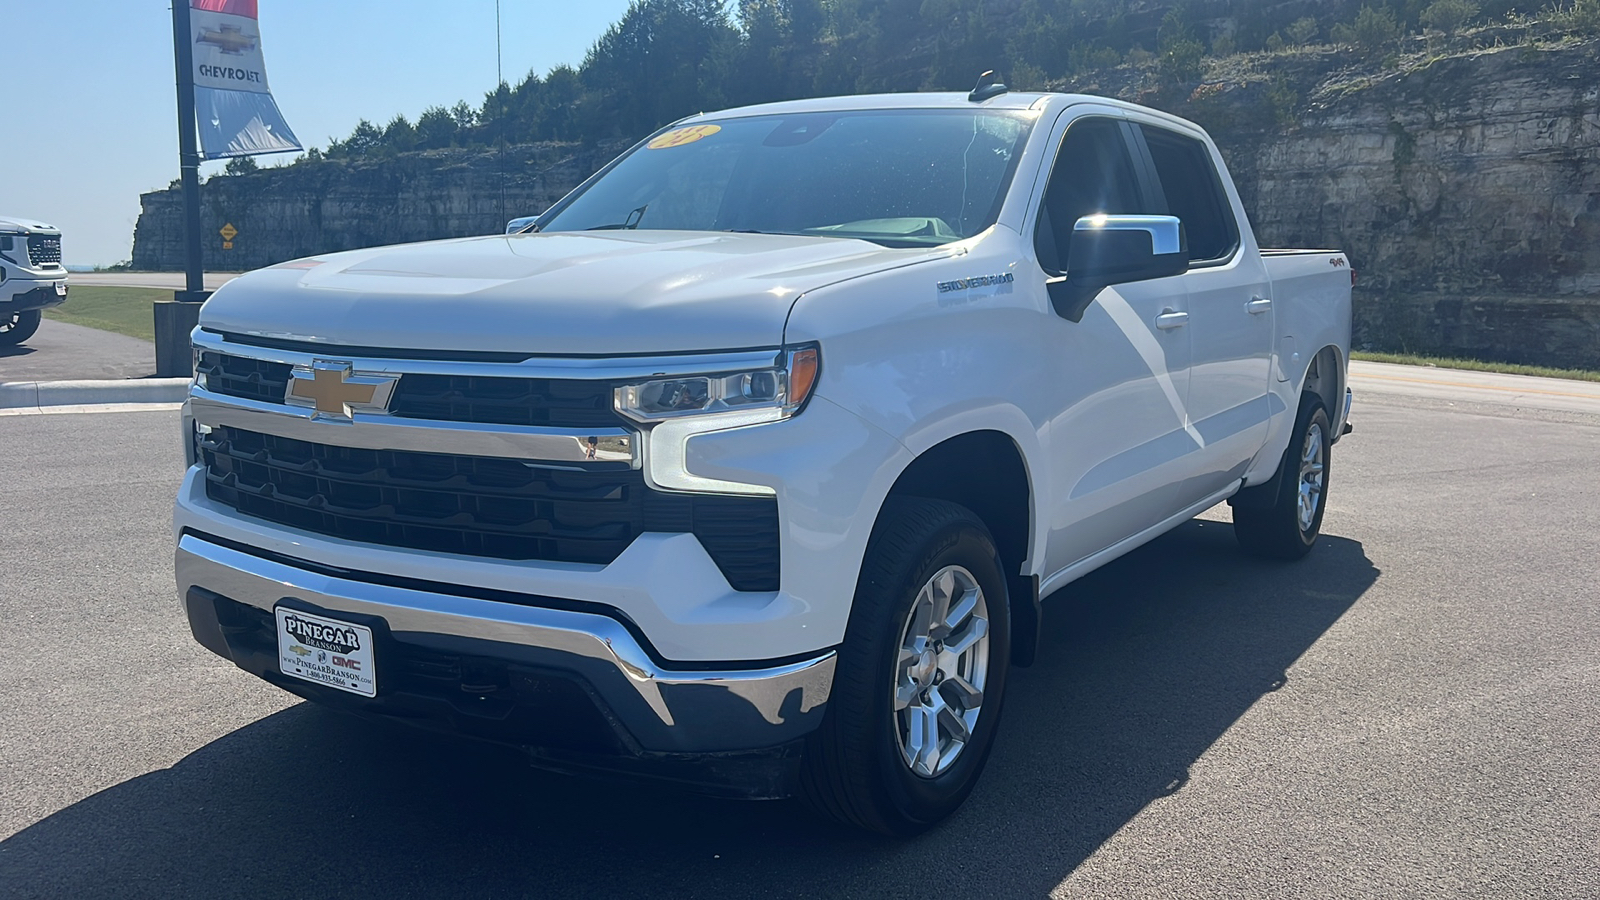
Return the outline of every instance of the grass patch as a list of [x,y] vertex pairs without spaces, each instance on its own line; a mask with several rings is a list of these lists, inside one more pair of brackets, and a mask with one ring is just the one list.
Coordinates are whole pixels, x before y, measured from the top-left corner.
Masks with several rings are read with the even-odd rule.
[[45,310],[45,318],[116,333],[148,341],[154,341],[153,301],[173,298],[173,291],[150,288],[108,286],[70,286],[66,304]]
[[1525,375],[1583,381],[1600,382],[1600,371],[1556,368],[1465,359],[1431,357],[1413,354],[1356,351],[1351,354],[1353,359],[1362,361],[1469,370],[1505,374]]

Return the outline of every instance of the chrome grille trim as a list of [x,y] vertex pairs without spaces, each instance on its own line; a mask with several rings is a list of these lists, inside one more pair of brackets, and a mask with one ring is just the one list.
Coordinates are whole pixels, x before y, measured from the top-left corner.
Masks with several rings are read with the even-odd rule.
[[[636,434],[624,429],[535,429],[516,426],[398,418],[386,414],[356,411],[349,422],[316,418],[316,409],[219,395],[194,385],[187,404],[195,422],[208,427],[228,426],[310,442],[373,450],[395,450],[527,460],[550,463],[555,467],[583,470],[595,463],[626,461],[636,470],[642,463]],[[599,458],[593,462],[587,458],[587,438],[597,437]]]
[[318,360],[336,359],[350,362],[353,368],[366,372],[389,374],[423,374],[518,378],[623,380],[738,371],[771,367],[778,353],[777,348],[731,352],[639,357],[582,358],[536,357],[518,363],[445,361],[422,359],[405,359],[352,355],[334,344],[314,353],[260,346],[229,340],[218,334],[196,328],[190,336],[195,349],[299,367],[310,367]]

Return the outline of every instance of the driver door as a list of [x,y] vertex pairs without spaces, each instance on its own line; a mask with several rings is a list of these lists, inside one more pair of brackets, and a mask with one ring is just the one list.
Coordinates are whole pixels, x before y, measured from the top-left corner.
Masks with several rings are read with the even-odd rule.
[[[1113,286],[1100,292],[1078,323],[1051,314],[1045,324],[1054,353],[1048,362],[1056,410],[1045,431],[1052,487],[1045,572],[1055,574],[1176,514],[1183,458],[1197,447],[1185,414],[1191,355],[1189,331],[1184,325],[1187,299],[1181,275]],[[1142,214],[1156,209],[1134,164],[1130,125],[1117,113],[1075,115],[1062,134],[1035,222],[1034,245],[1042,273],[1038,289],[1044,295],[1043,278],[1072,268],[1070,238],[1077,218],[1095,214]],[[1042,307],[1051,309],[1047,296],[1040,296]]]

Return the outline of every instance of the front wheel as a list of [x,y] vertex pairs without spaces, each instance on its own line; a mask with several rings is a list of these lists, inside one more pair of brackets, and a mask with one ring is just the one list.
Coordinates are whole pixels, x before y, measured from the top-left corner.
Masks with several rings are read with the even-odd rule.
[[42,310],[33,309],[12,313],[8,316],[0,313],[0,346],[11,346],[19,344],[31,337],[39,327],[42,317]]
[[1233,511],[1234,529],[1237,540],[1246,551],[1258,556],[1289,560],[1299,559],[1308,553],[1319,536],[1324,513],[1331,461],[1332,429],[1326,410],[1316,395],[1308,394],[1302,399],[1293,435],[1275,476],[1277,493],[1275,502],[1269,506],[1235,505]]
[[1009,664],[1009,608],[1002,566],[989,531],[973,513],[951,502],[899,497],[887,502],[868,546],[823,726],[807,741],[800,793],[813,809],[843,823],[900,837],[926,830],[955,811],[973,789],[996,734]]

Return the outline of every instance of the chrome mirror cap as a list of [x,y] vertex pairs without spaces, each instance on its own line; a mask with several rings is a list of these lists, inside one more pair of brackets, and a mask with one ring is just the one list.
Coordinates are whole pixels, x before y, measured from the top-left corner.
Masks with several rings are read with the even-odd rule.
[[1147,232],[1152,242],[1152,252],[1155,256],[1180,253],[1183,242],[1182,226],[1179,218],[1173,216],[1096,214],[1079,218],[1074,226],[1074,232],[1101,231]]

